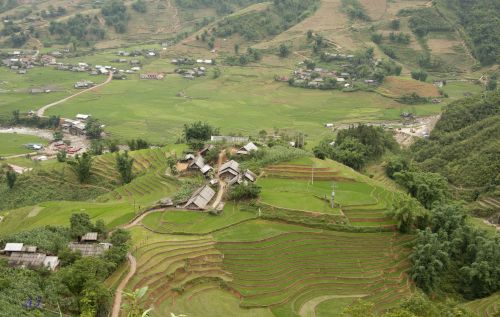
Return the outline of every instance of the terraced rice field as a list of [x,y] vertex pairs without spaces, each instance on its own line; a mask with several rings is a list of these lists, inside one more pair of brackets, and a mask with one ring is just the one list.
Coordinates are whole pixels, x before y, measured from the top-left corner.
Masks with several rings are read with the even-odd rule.
[[[129,155],[134,158],[133,173],[137,176],[131,183],[117,188],[110,193],[101,198],[104,200],[108,199],[117,200],[124,200],[148,203],[162,198],[175,191],[177,187],[175,180],[164,175],[166,168],[166,154],[163,149],[149,149],[130,152]],[[92,173],[102,177],[113,184],[119,184],[120,180],[119,174],[116,169],[116,157],[112,154],[107,154],[96,158],[92,167]]]
[[375,310],[380,312],[396,303],[411,292],[409,282],[405,273],[409,266],[407,259],[409,250],[403,246],[411,237],[385,233],[362,234],[331,232],[316,233],[308,232],[289,232],[261,240],[241,242],[225,241],[217,243],[217,248],[224,254],[223,269],[231,273],[234,280],[228,284],[242,296],[241,306],[246,308],[263,307],[271,307],[278,315],[289,316],[293,313],[298,314],[307,303],[317,298],[325,296],[329,298],[350,296],[361,297],[376,303]]
[[496,317],[500,315],[500,293],[496,293],[486,298],[480,299],[467,303],[465,306],[480,317]]
[[146,305],[154,307],[154,316],[168,316],[175,302],[176,298],[189,291],[192,295],[205,289],[218,288],[226,281],[231,280],[231,275],[222,268],[222,253],[215,248],[215,242],[211,236],[189,237],[184,237],[152,234],[144,236],[143,240],[137,243],[133,254],[138,260],[136,273],[127,286],[128,290],[148,286],[149,290]]
[[[394,193],[378,186],[375,182],[362,179],[353,174],[346,173],[346,171],[329,166],[327,161],[323,166],[318,166],[321,162],[311,162],[311,164],[296,164],[290,163],[270,166],[265,169],[264,177],[259,179],[259,183],[263,188],[261,198],[262,202],[278,207],[325,213],[343,213],[349,220],[351,225],[363,227],[393,227],[395,222],[385,216],[385,212],[390,206]],[[335,185],[335,203],[340,210],[330,207],[328,202],[333,185]]]

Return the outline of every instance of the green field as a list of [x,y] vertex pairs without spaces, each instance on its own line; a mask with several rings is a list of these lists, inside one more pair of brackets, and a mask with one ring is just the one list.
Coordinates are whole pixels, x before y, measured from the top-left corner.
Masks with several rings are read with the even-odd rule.
[[[222,76],[213,80],[209,76],[191,81],[172,74],[162,81],[137,80],[137,75],[132,76],[129,80],[115,81],[95,92],[79,96],[49,110],[48,114],[60,114],[65,117],[72,116],[78,112],[90,113],[101,120],[108,126],[107,130],[115,136],[123,138],[141,137],[160,142],[172,141],[180,137],[182,124],[198,120],[203,120],[222,128],[223,133],[257,134],[260,130],[278,128],[293,131],[303,131],[317,139],[329,131],[323,128],[324,122],[358,122],[388,119],[397,119],[402,109],[408,108],[390,99],[369,92],[344,93],[337,91],[323,91],[291,88],[285,83],[274,82],[275,71],[260,67],[222,67]],[[429,104],[416,107],[419,115],[434,114],[440,110],[440,106]],[[166,70],[171,69],[166,60],[160,60],[157,64],[148,65],[147,69]],[[177,97],[178,92],[182,92],[188,97]]]
[[34,151],[29,149],[25,147],[25,144],[32,143],[41,144],[45,145],[49,142],[45,139],[34,136],[17,134],[6,134],[2,133],[0,136],[0,157],[5,156],[17,155],[22,154],[34,152]]

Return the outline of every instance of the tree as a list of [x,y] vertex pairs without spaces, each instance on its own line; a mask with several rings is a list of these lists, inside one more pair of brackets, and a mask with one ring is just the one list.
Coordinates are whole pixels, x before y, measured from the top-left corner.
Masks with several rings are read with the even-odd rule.
[[395,30],[399,30],[400,28],[400,20],[398,19],[393,19],[392,21],[391,19],[390,25],[391,29]]
[[103,153],[104,147],[103,142],[100,140],[92,140],[91,142],[90,151],[92,154],[93,155],[100,155]]
[[53,133],[53,140],[56,141],[61,141],[63,138],[63,133],[59,130],[58,130]]
[[16,110],[12,111],[12,123],[15,125],[19,123],[20,121],[20,112],[19,110]]
[[83,153],[81,156],[77,154],[74,160],[70,160],[66,162],[68,163],[76,174],[81,184],[87,181],[88,181],[91,175],[92,157],[91,155],[87,153]]
[[167,165],[169,168],[173,176],[177,174],[177,163],[176,159],[172,156],[169,156],[167,159]]
[[423,224],[425,218],[427,214],[426,212],[417,200],[406,194],[403,194],[398,197],[394,201],[391,208],[387,213],[388,216],[394,219],[398,222],[397,226],[399,231],[402,233],[409,233],[414,225],[417,223]]
[[434,290],[440,280],[442,273],[445,269],[449,261],[447,242],[441,242],[437,234],[432,232],[429,228],[418,232],[417,242],[410,257],[412,264],[410,271],[410,276],[420,288],[427,292]]
[[398,172],[394,173],[394,179],[401,185],[407,188],[410,194],[414,197],[427,209],[431,209],[434,203],[445,201],[450,195],[447,181],[444,177],[437,173],[419,172],[413,172],[408,171],[404,172]]
[[92,139],[100,139],[103,131],[102,124],[96,119],[90,116],[87,120],[86,125],[85,127],[87,136]]
[[142,0],[137,0],[132,4],[132,8],[136,11],[140,13],[145,13],[147,12],[147,8],[146,3]]
[[492,91],[496,90],[497,86],[497,77],[495,74],[491,76],[490,77],[487,83],[486,88],[487,90]]
[[91,221],[89,215],[85,213],[73,213],[70,218],[70,232],[71,236],[75,238],[79,238],[81,237],[88,232],[90,232],[94,230],[94,226]]
[[228,193],[228,198],[231,200],[238,200],[253,199],[258,197],[261,191],[261,187],[253,183],[249,183],[247,184],[241,184],[234,186],[232,186]]
[[408,171],[409,169],[409,164],[407,160],[401,156],[397,156],[392,158],[387,162],[385,169],[386,174],[389,178],[393,179],[395,173],[400,172]]
[[129,157],[128,153],[126,150],[125,152],[116,154],[116,167],[119,173],[120,173],[121,179],[123,184],[127,184],[131,182],[133,178],[133,174],[132,170],[134,159]]
[[114,153],[119,151],[119,141],[116,139],[112,139],[114,140],[109,140],[107,141],[108,149],[111,153]]
[[115,246],[119,246],[126,245],[129,240],[130,240],[131,236],[130,232],[120,228],[117,228],[117,229],[113,231],[109,239],[110,243],[111,243]]
[[336,145],[332,154],[332,158],[346,165],[358,170],[362,168],[366,161],[365,154],[366,156],[366,147],[357,139],[353,137],[346,137],[340,145]]
[[7,186],[11,189],[13,188],[17,179],[17,173],[12,170],[8,170],[6,173],[6,178]]
[[239,52],[239,44],[237,43],[235,44],[234,45],[234,50],[235,54],[238,54]]
[[379,33],[373,33],[371,36],[372,43],[373,42],[377,44],[380,44],[382,42],[383,38],[383,34]]
[[424,82],[426,81],[428,74],[423,70],[420,70],[416,71],[412,71],[411,73],[411,77],[416,80],[418,80]]
[[203,141],[210,140],[211,136],[219,134],[219,129],[214,127],[209,124],[205,122],[198,121],[193,123],[184,125],[183,133],[185,138],[188,143],[194,140]]
[[287,57],[290,53],[290,47],[287,45],[283,43],[279,45],[279,56],[285,58],[283,57]]
[[59,162],[65,162],[67,158],[67,152],[64,150],[59,151],[56,155],[58,163]]

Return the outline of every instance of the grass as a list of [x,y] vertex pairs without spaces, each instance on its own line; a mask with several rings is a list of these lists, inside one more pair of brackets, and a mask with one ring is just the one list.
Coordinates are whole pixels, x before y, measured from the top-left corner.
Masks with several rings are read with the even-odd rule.
[[[78,112],[91,113],[106,124],[110,133],[121,138],[144,137],[157,142],[173,141],[179,137],[184,123],[202,119],[216,126],[223,127],[222,133],[256,134],[259,130],[277,128],[293,131],[303,131],[317,138],[328,133],[323,127],[324,122],[358,122],[398,118],[401,106],[396,102],[367,92],[345,93],[337,91],[322,91],[298,89],[290,87],[286,84],[274,82],[273,77],[277,71],[261,67],[222,67],[222,76],[217,79],[201,78],[192,81],[186,80],[177,75],[168,75],[164,81],[141,81],[134,75],[129,80],[115,81],[97,91],[79,96],[49,110],[47,114],[60,114],[64,116],[72,116]],[[160,59],[147,66],[151,70],[171,69],[167,60]],[[438,108],[428,105],[422,105],[420,114],[435,113]],[[180,91],[184,92],[187,98],[176,96]],[[279,117],[279,121],[274,120]]]
[[239,206],[230,203],[226,203],[222,214],[216,216],[205,213],[189,211],[184,211],[170,210],[163,212],[158,212],[150,214],[143,219],[143,224],[148,227],[158,232],[168,233],[199,234],[207,234],[212,232],[256,217],[256,215],[252,212],[240,210]]
[[34,151],[29,149],[23,145],[30,143],[34,143],[46,145],[48,140],[34,136],[17,134],[5,134],[1,133],[0,136],[0,156],[8,156],[29,153]]
[[5,218],[0,224],[0,236],[6,235],[25,230],[47,225],[58,225],[65,226],[69,225],[69,220],[72,213],[86,212],[94,220],[102,219],[110,229],[122,224],[126,223],[135,216],[133,204],[127,203],[116,203],[118,202],[108,203],[80,202],[58,201],[41,203],[35,206],[28,206],[13,210],[0,212]]
[[500,312],[500,293],[496,293],[491,295],[488,297],[482,299],[478,299],[467,303],[464,306],[468,309],[474,313],[479,317],[492,317],[497,316]]
[[[292,180],[273,178],[264,178],[259,180],[259,185],[263,188],[261,196],[261,200],[265,203],[285,208],[313,211],[327,213],[340,214],[339,208],[331,208],[328,201],[322,199],[325,195],[329,200],[332,189],[333,182],[327,181],[315,181],[314,184],[306,180]],[[342,205],[359,204],[372,204],[377,202],[369,195],[373,188],[365,183],[343,183],[335,182],[335,202]]]

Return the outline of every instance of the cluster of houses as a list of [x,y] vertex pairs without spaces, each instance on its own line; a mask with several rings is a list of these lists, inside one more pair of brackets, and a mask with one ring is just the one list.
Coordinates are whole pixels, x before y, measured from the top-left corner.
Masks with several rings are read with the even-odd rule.
[[[37,246],[27,245],[20,243],[6,243],[4,249],[0,251],[3,255],[8,256],[8,264],[13,267],[21,267],[34,269],[43,267],[53,271],[59,266],[60,262],[58,256],[49,255],[45,253],[39,252]],[[81,252],[82,257],[99,256],[112,247],[112,244],[108,243],[102,243],[98,242],[98,232],[88,232],[80,238],[79,242],[70,242],[68,245],[69,249],[75,252]]]
[[[293,71],[292,75],[292,79],[291,83],[295,86],[304,86],[310,88],[320,88],[324,87],[326,82],[330,79],[331,81],[344,87],[350,87],[351,84],[346,82],[350,77],[350,74],[346,72],[338,72],[329,70],[322,68],[317,67],[313,69],[299,68]],[[283,81],[289,81],[289,77],[285,77],[277,79]]]
[[150,57],[148,58],[154,57],[158,55],[158,53],[156,50],[152,49],[149,49],[145,50],[134,50],[130,52],[126,51],[120,50],[116,53],[118,55],[116,56],[131,57],[135,57],[139,56]]
[[206,68],[202,66],[198,67],[195,67],[190,69],[180,68],[176,69],[175,72],[183,76],[183,78],[190,79],[194,79],[197,77],[205,76],[206,74]]
[[61,126],[62,131],[69,134],[81,136],[86,135],[86,121],[92,116],[88,114],[77,114],[75,118],[77,119],[63,119]]
[[37,252],[37,246],[26,245],[22,243],[7,243],[4,248],[1,252],[8,257],[8,265],[15,267],[38,268],[44,267],[52,271],[56,269],[59,264],[59,258],[56,256],[51,256],[41,252]]
[[171,62],[172,64],[177,65],[192,65],[196,64],[213,65],[215,64],[215,61],[211,59],[199,59],[183,58],[179,58],[177,59],[172,59]]
[[[239,163],[234,160],[231,160],[221,165],[218,171],[217,178],[213,178],[213,167],[205,163],[203,156],[214,146],[210,145],[198,152],[196,156],[192,154],[187,154],[184,160],[188,162],[188,170],[194,171],[198,170],[208,178],[211,178],[209,183],[197,189],[182,207],[189,210],[206,210],[216,193],[209,185],[215,186],[220,181],[224,182],[229,186],[237,184],[242,184],[248,182],[255,182],[257,178],[257,175],[248,169],[241,169]],[[250,142],[237,151],[237,155],[247,155],[256,150],[257,152],[258,148],[254,143]]]

